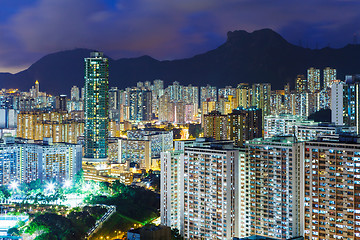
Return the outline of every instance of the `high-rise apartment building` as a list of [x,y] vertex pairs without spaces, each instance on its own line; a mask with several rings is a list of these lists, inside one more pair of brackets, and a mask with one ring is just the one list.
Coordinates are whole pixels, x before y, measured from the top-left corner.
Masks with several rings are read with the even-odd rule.
[[173,122],[174,120],[173,105],[171,101],[168,93],[164,93],[159,99],[159,103],[158,118],[160,121],[164,121],[164,122],[168,121],[169,122]]
[[252,105],[250,106],[254,106],[262,110],[263,117],[264,116],[270,114],[270,102],[271,88],[271,84],[267,83],[259,83],[257,84],[253,84],[252,87],[252,97],[251,95],[252,101]]
[[216,111],[216,107],[217,103],[216,101],[205,101],[201,103],[201,123],[203,127],[204,125],[204,117],[207,113],[208,114],[213,111]]
[[306,117],[289,114],[282,114],[280,115],[271,115],[265,116],[264,123],[264,138],[271,138],[278,135],[294,135],[295,131],[295,125],[298,124],[304,123],[306,119]]
[[85,59],[85,96],[84,100],[85,120],[85,137],[84,146],[85,158],[94,159],[107,159],[108,149],[108,98],[108,80],[109,74],[108,63],[108,59],[103,56],[103,53],[99,52],[92,52],[90,57]]
[[227,87],[218,89],[218,101],[221,98],[228,98],[230,96],[235,97],[236,93],[236,89],[231,86],[225,86]]
[[260,109],[254,107],[252,108],[242,108],[234,109],[227,117],[228,139],[233,140],[235,145],[239,146],[243,146],[246,140],[250,140],[256,138],[261,138],[263,133],[262,132],[262,113]]
[[74,101],[79,101],[80,99],[80,92],[78,87],[77,86],[73,86],[71,89],[71,100]]
[[320,91],[320,69],[317,69],[312,67],[307,70],[307,74],[308,90],[312,93],[317,92],[315,91]]
[[152,119],[151,95],[151,91],[143,89],[135,88],[134,88],[130,90],[129,95],[129,101],[130,113],[129,120],[138,121],[148,121]]
[[178,101],[182,100],[183,96],[183,86],[179,84],[180,83],[176,81],[172,83],[174,84],[168,86],[167,90],[169,94],[170,98],[170,100],[175,102]]
[[287,137],[276,137],[269,139],[255,139],[247,142],[247,156],[250,166],[250,231],[251,235],[257,235],[277,239],[288,239],[294,237],[301,236],[300,219],[300,163],[298,155],[298,147],[293,136]]
[[207,85],[206,87],[202,86],[200,89],[200,105],[203,102],[208,101],[212,101],[216,102],[217,100],[217,88],[213,86]]
[[156,118],[157,116],[158,118],[159,110],[159,99],[164,93],[164,83],[162,80],[156,79],[158,80],[154,80],[152,91],[152,112]]
[[251,90],[248,83],[239,83],[236,89],[236,103],[235,107],[237,108],[238,107],[247,108],[251,106]]
[[120,120],[120,102],[121,104],[120,92],[117,87],[111,87],[109,91],[109,116],[110,120],[113,120],[119,122]]
[[184,152],[184,239],[203,239],[207,240],[218,239],[232,239],[237,235],[239,230],[237,220],[239,212],[237,191],[239,159],[239,151],[231,147],[231,145],[222,144],[218,142],[206,147],[201,145],[190,147],[185,147]]
[[304,235],[305,239],[314,239],[318,240],[327,239],[360,239],[360,208],[359,203],[360,199],[359,188],[360,170],[359,166],[360,152],[360,145],[358,139],[347,136],[344,137],[326,136],[320,139],[303,143],[302,154],[302,162],[304,171],[301,178],[304,179],[303,189],[304,189],[302,208],[301,212],[303,221]]
[[227,115],[224,115],[217,111],[213,111],[203,116],[205,117],[204,118],[204,137],[208,137],[213,138],[217,140],[225,140],[228,138],[227,131]]
[[81,170],[82,154],[82,150],[81,145],[58,143],[52,143],[52,139],[44,139],[43,143],[33,144],[20,142],[16,142],[14,138],[9,138],[4,140],[6,141],[0,144],[0,185],[2,184],[7,185],[15,181],[22,183],[27,183],[39,179],[48,181],[53,179],[59,182],[62,182],[73,179],[76,173]]
[[306,92],[308,88],[307,84],[307,80],[304,75],[297,75],[295,85],[295,89],[297,93],[302,93]]
[[184,189],[184,150],[178,150],[176,151],[167,151],[161,153],[161,175],[160,179],[161,193],[160,201],[161,223],[163,225],[178,229],[181,235],[183,235],[184,219],[184,201],[183,197]]
[[63,112],[67,111],[67,96],[65,95],[59,95],[61,96],[56,96],[55,101],[55,110],[58,111],[65,111]]
[[343,86],[343,120],[345,125],[352,126],[356,127],[356,133],[359,134],[360,132],[360,101],[359,103],[360,95],[360,77],[359,75],[355,75],[353,76],[346,76],[346,81],[344,85]]
[[336,80],[337,76],[336,73],[336,69],[330,68],[331,67],[326,67],[323,71],[323,87],[324,89],[329,88],[331,87],[332,81]]
[[334,81],[332,85],[331,86],[331,121],[337,125],[343,125],[344,123],[344,103],[343,105],[344,97],[344,82],[338,81]]
[[36,140],[36,141],[41,140],[45,138],[53,138],[53,142],[77,143],[78,137],[84,135],[84,123],[82,117],[78,117],[73,114],[70,114],[66,112],[20,112],[17,116],[17,137],[20,138]]
[[173,131],[167,131],[155,129],[146,129],[142,130],[131,130],[127,132],[128,141],[129,140],[145,140],[150,141],[151,145],[151,157],[154,158],[160,158],[160,153],[162,152],[169,151],[173,149]]

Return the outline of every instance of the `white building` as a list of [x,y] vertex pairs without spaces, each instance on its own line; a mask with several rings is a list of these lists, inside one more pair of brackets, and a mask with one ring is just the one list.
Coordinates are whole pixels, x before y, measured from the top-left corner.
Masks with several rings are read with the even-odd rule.
[[184,239],[204,239],[208,240],[217,239],[231,239],[238,235],[238,225],[237,221],[238,211],[238,194],[237,189],[239,166],[239,151],[231,148],[229,145],[222,145],[219,141],[209,147],[201,146],[185,147],[184,154]]
[[14,140],[14,138],[6,138],[4,143],[0,144],[0,184],[8,184],[13,181],[24,182],[30,182],[38,179],[45,180],[55,180],[59,182],[63,182],[73,178],[77,172],[81,170],[82,158],[82,149],[81,145],[62,143],[52,143],[51,139],[45,139],[42,144],[26,143],[21,143]]
[[300,163],[298,155],[298,147],[293,136],[287,137],[276,137],[269,139],[254,139],[247,142],[247,157],[250,162],[250,202],[251,200],[250,209],[250,231],[251,235],[257,235],[277,239],[289,239],[294,237],[301,236],[302,231],[300,227]]
[[302,122],[306,120],[306,116],[299,116],[290,114],[288,115],[283,114],[281,115],[269,115],[264,117],[264,138],[270,138],[277,135],[285,135],[294,134],[294,124]]
[[168,151],[161,153],[161,175],[160,179],[161,193],[160,201],[161,223],[163,225],[178,229],[181,235],[183,234],[184,216],[184,201],[183,197],[184,187],[184,181],[183,177],[184,167],[184,155],[183,151]]
[[162,152],[161,159],[161,223],[168,226],[178,228],[183,235],[185,239],[204,239],[208,240],[217,239],[233,239],[233,237],[239,237],[248,236],[249,222],[250,224],[249,213],[250,206],[249,197],[249,170],[250,166],[245,154],[245,149],[240,150],[233,147],[233,141],[216,141],[203,138],[201,139],[186,141],[175,141],[175,152]]
[[338,81],[334,81],[332,85],[331,86],[331,120],[334,124],[338,125],[342,125],[344,124],[343,113],[343,94],[344,82]]

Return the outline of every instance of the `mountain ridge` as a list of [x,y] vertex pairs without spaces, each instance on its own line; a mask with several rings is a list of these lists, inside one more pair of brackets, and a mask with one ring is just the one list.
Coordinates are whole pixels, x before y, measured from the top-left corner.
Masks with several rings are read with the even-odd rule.
[[[177,80],[184,85],[191,84],[197,86],[203,86],[207,84],[223,87],[230,85],[235,87],[240,82],[256,83],[267,82],[271,83],[274,89],[280,89],[289,81],[293,87],[296,74],[305,74],[308,67],[316,67],[322,69],[328,66],[337,68],[338,79],[343,79],[345,74],[354,74],[360,71],[360,45],[347,45],[342,48],[335,49],[327,47],[320,49],[310,49],[294,45],[288,42],[279,34],[270,29],[261,29],[250,33],[243,30],[228,31],[226,42],[214,49],[188,58],[171,60],[158,60],[147,55],[140,56],[135,58],[126,58],[114,59],[109,56],[109,85],[121,88],[136,86],[137,81],[152,81],[156,79],[163,79],[166,86]],[[89,56],[91,49],[78,48],[78,49],[57,52],[46,55],[38,60],[27,69],[16,74],[0,73],[0,88],[18,88],[24,91],[30,88],[34,84],[35,80],[39,80],[41,90],[54,94],[69,94],[71,88],[74,84],[82,88],[84,80],[84,58]]]

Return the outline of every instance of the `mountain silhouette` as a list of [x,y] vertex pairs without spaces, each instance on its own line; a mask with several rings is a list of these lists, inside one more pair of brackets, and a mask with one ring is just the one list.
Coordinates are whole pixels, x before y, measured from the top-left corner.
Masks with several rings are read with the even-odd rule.
[[[290,43],[277,33],[269,29],[263,29],[250,33],[243,30],[228,32],[226,42],[214,50],[185,59],[160,61],[148,56],[143,56],[136,58],[124,58],[116,60],[109,58],[110,76],[109,85],[123,88],[135,86],[138,81],[152,81],[156,79],[164,80],[165,86],[177,81],[184,85],[191,84],[197,86],[203,86],[207,84],[222,87],[230,85],[236,87],[238,83],[246,82],[251,83],[271,83],[273,89],[282,89],[285,84],[289,82],[293,88],[296,74],[306,74],[307,68],[314,67],[322,69],[329,66],[337,69],[338,79],[343,79],[346,74],[360,73],[360,45],[354,45],[350,44],[342,48],[336,49],[331,48],[315,49],[303,48]],[[53,53],[45,56],[25,70],[16,74],[0,73],[0,88],[18,88],[23,91],[28,89],[34,84],[35,80],[39,80],[41,89],[52,94],[69,94],[73,84],[81,88],[84,84],[84,58],[90,56],[90,52],[95,51],[88,49],[77,49]]]

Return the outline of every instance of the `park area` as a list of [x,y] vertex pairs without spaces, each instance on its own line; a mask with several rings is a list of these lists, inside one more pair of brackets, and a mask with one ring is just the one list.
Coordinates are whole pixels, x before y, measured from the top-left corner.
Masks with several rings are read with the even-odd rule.
[[16,216],[26,218],[26,220],[19,219],[16,224],[12,223],[7,232],[7,234],[15,237],[20,236],[24,239],[46,240],[69,239],[83,239],[89,237],[89,239],[125,239],[127,231],[132,228],[136,228],[150,223],[159,217],[159,194],[154,192],[140,187],[128,186],[116,181],[111,184],[107,183],[99,183],[84,181],[80,173],[73,182],[67,182],[61,185],[51,182],[43,182],[37,181],[26,184],[14,184],[0,187],[1,211],[1,216]]

